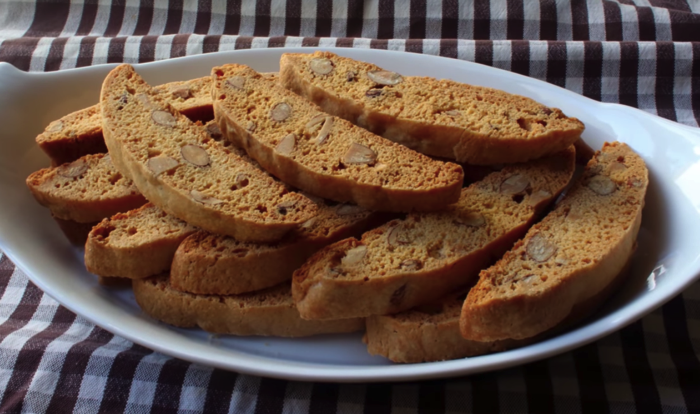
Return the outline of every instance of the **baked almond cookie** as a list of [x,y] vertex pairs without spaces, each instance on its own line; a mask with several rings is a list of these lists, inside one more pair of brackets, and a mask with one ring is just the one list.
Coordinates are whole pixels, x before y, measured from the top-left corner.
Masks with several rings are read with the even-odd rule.
[[[77,159],[85,155],[107,152],[102,131],[101,109],[98,104],[72,113],[50,123],[43,132],[36,137],[36,141],[39,146],[50,158],[53,166],[57,166]],[[163,94],[176,109],[193,120],[207,121],[213,119],[210,90],[211,77],[205,77],[182,82],[172,82],[154,88]]]
[[425,154],[442,157],[476,165],[524,162],[564,150],[578,139],[585,127],[578,119],[566,117],[559,109],[547,107],[531,99],[494,89],[425,77],[409,77],[385,70],[375,65],[339,56],[329,52],[318,51],[312,54],[283,54],[280,63],[280,82],[287,88],[321,106],[323,111],[350,121],[377,134]]
[[493,266],[481,272],[479,282],[470,292],[464,304],[461,317],[461,333],[467,339],[481,341],[529,338],[554,327],[573,313],[581,313],[581,307],[590,313],[596,308],[587,304],[591,301],[600,302],[602,294],[622,270],[634,251],[636,237],[640,226],[644,199],[648,183],[648,174],[643,160],[624,143],[616,142],[605,145],[588,164],[583,175],[551,213],[528,231],[527,235]]
[[459,294],[453,294],[432,303],[421,305],[415,308],[392,315],[376,315],[366,318],[366,332],[363,339],[370,354],[383,356],[394,362],[403,363],[415,363],[448,360],[487,354],[525,345],[526,341],[509,340],[489,342],[470,341],[461,336],[459,328],[460,312],[466,296],[466,292]]
[[247,66],[233,64],[212,68],[214,112],[217,122],[226,137],[242,148],[266,170],[288,184],[317,196],[341,202],[348,202],[376,211],[418,211],[438,210],[458,200],[463,176],[462,169],[457,165],[434,160],[377,136],[344,120],[325,114],[315,105],[262,76]]
[[156,92],[128,65],[120,65],[109,73],[103,84],[101,99],[103,133],[115,166],[132,179],[145,198],[169,214],[207,231],[232,236],[239,240],[265,242],[278,240],[286,233],[317,214],[315,203],[300,194],[291,192],[285,186],[215,141],[198,126],[175,110],[162,95]]
[[115,168],[109,155],[103,154],[85,155],[78,160],[53,168],[45,168],[33,173],[27,178],[26,183],[36,200],[42,205],[49,208],[54,217],[66,221],[72,221],[80,223],[93,223],[120,212],[127,211],[143,205],[146,201],[132,182]]
[[300,314],[307,319],[332,319],[396,313],[440,298],[474,281],[478,273],[511,247],[516,240],[522,237],[541,211],[563,190],[573,175],[575,154],[573,146],[564,152],[526,163],[511,165],[462,190],[462,195],[458,202],[442,212],[409,214],[404,220],[394,220],[364,234],[360,240],[349,238],[324,248],[309,259],[293,276],[292,292]]
[[360,234],[371,226],[373,222],[378,220],[377,214],[356,206],[344,204],[330,205],[319,199],[317,203],[319,208],[319,214],[291,232],[280,242],[273,244],[257,244],[241,242],[229,237],[200,232],[188,237],[178,248],[173,261],[170,276],[171,284],[175,289],[191,293],[228,295],[249,292],[273,286],[290,279],[294,271],[300,267],[311,255],[323,247],[344,238]]
[[216,295],[198,295],[180,292],[169,285],[167,274],[150,278],[133,280],[133,289],[136,301],[145,313],[160,321],[180,327],[199,327],[209,332],[215,333],[248,336],[252,335],[263,336],[300,337],[322,334],[361,331],[364,327],[364,319],[348,319],[333,321],[308,321],[300,318],[292,300],[289,284],[285,283],[265,290],[239,295],[224,296]]
[[91,230],[85,245],[85,264],[88,271],[101,277],[143,278],[159,274],[170,269],[174,254],[181,242],[191,234],[195,232],[196,228],[166,213],[154,205],[148,203],[140,208],[126,213],[120,213],[102,221]]

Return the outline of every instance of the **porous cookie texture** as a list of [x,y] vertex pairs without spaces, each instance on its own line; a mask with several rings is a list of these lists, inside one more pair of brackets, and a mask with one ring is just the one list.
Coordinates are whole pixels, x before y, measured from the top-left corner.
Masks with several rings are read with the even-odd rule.
[[225,295],[249,292],[273,286],[290,279],[294,271],[300,267],[311,255],[323,247],[338,240],[363,233],[377,218],[377,214],[360,207],[346,204],[331,205],[318,198],[319,214],[288,234],[282,241],[272,244],[257,244],[241,242],[229,237],[200,232],[188,237],[178,248],[173,261],[170,280],[173,287],[179,290],[192,293]]
[[[36,137],[36,141],[39,147],[51,158],[52,166],[56,166],[73,161],[87,154],[107,153],[107,148],[104,141],[102,130],[101,108],[98,104],[76,111],[50,123],[43,132]],[[213,119],[210,90],[210,77],[205,77],[182,82],[174,82],[155,87],[157,91],[162,93],[173,107],[193,120],[207,121]]]
[[89,272],[104,277],[143,278],[159,274],[170,269],[174,254],[180,244],[186,237],[195,232],[196,228],[166,213],[154,205],[148,203],[140,208],[124,213],[120,213],[104,220],[93,228],[88,236],[85,246],[85,264]]
[[409,310],[392,315],[371,316],[366,319],[366,332],[363,339],[367,345],[368,352],[373,355],[380,355],[398,363],[415,363],[448,360],[499,352],[511,348],[524,345],[527,341],[508,340],[488,342],[471,341],[463,338],[460,333],[459,326],[460,315],[466,292],[462,294],[453,294],[435,302],[425,304]]
[[289,284],[285,283],[268,289],[247,294],[226,296],[216,295],[198,295],[177,291],[170,286],[167,274],[150,278],[133,280],[133,290],[137,302],[145,313],[158,320],[180,327],[199,327],[209,332],[223,334],[292,337],[301,337],[322,334],[361,331],[364,327],[364,319],[348,319],[333,321],[307,321],[300,318],[292,300]]
[[101,102],[104,136],[115,166],[126,175],[132,178],[143,195],[151,202],[169,214],[207,231],[232,236],[239,240],[264,242],[278,240],[287,232],[316,215],[316,206],[312,201],[298,193],[291,192],[282,184],[214,140],[198,126],[175,110],[162,95],[156,92],[128,65],[121,65],[111,71],[103,83]]
[[377,136],[346,121],[324,113],[315,105],[262,76],[247,66],[239,65],[226,65],[212,69],[214,110],[216,119],[225,136],[241,147],[266,170],[290,185],[318,196],[340,202],[349,202],[376,211],[423,211],[440,209],[458,200],[463,176],[461,166],[434,160]]
[[409,214],[404,220],[394,220],[364,234],[360,240],[349,238],[326,247],[313,256],[294,274],[292,292],[302,317],[310,319],[332,319],[396,313],[440,298],[474,281],[478,273],[511,247],[516,240],[523,236],[540,211],[562,191],[573,176],[575,152],[572,146],[564,152],[525,163],[511,165],[462,190],[462,195],[458,202],[441,212]]
[[127,211],[143,205],[146,201],[131,180],[119,172],[112,162],[112,158],[104,153],[84,156],[73,162],[56,167],[42,169],[29,175],[26,181],[27,185],[37,201],[42,205],[49,208],[54,217],[66,221],[74,221],[80,223],[91,223],[98,222],[119,212]]
[[476,165],[524,162],[566,149],[580,137],[584,126],[578,119],[567,117],[558,109],[545,106],[531,99],[489,88],[463,84],[451,80],[405,76],[385,70],[375,65],[339,56],[329,52],[318,51],[312,54],[283,54],[280,63],[280,82],[287,88],[321,106],[324,111],[352,122],[386,138],[428,155],[442,157]]
[[643,161],[627,144],[616,142],[605,145],[588,164],[583,175],[550,214],[530,229],[525,237],[521,240],[493,266],[481,272],[479,282],[470,292],[464,304],[460,323],[462,335],[468,339],[480,341],[529,338],[554,327],[573,313],[580,313],[582,307],[591,313],[595,308],[586,304],[593,299],[598,303],[609,285],[617,278],[633,253],[640,225],[649,175]]

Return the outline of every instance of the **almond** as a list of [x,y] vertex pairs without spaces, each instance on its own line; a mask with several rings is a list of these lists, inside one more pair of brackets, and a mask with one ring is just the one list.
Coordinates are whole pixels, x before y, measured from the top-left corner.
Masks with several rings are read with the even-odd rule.
[[453,222],[454,224],[472,227],[478,227],[482,226],[486,224],[486,220],[484,216],[480,213],[476,212],[464,212],[459,214],[458,218],[454,219]]
[[377,154],[371,149],[361,144],[353,142],[345,154],[342,161],[346,164],[364,164],[371,165],[376,162]]
[[346,78],[347,82],[350,82],[355,80],[357,75],[356,74],[354,71],[348,71],[346,74]]
[[368,78],[374,82],[381,85],[385,85],[389,86],[396,85],[404,80],[401,75],[397,73],[389,71],[381,70],[379,71],[371,71],[367,73]]
[[52,132],[54,133],[62,131],[64,127],[64,123],[61,121],[58,121],[51,123],[47,129],[48,132]]
[[400,245],[406,245],[412,243],[406,232],[400,226],[396,226],[389,230],[387,237],[387,243],[392,247],[397,247]]
[[537,191],[532,193],[529,198],[528,200],[528,204],[532,206],[535,206],[539,204],[543,201],[548,199],[552,197],[552,195],[549,191],[543,190],[539,190]]
[[240,76],[232,76],[226,80],[226,84],[233,89],[242,90],[244,89],[245,82],[245,78]]
[[166,111],[158,110],[152,112],[151,116],[153,121],[157,124],[167,127],[174,127],[176,124],[176,118],[170,113]]
[[270,114],[271,119],[279,122],[283,122],[291,116],[292,110],[291,106],[286,103],[282,102],[277,104],[271,109]]
[[249,121],[246,126],[246,130],[251,133],[255,131],[256,127],[257,126],[255,122],[251,121]]
[[612,181],[609,177],[601,175],[595,175],[588,180],[587,186],[594,192],[599,195],[608,195],[613,193],[617,188],[616,184]]
[[281,203],[277,205],[277,212],[282,215],[286,215],[289,211],[291,209],[296,205],[296,201],[287,201]]
[[181,98],[185,100],[190,98],[192,95],[190,88],[186,86],[181,86],[171,90],[173,97],[177,98]]
[[543,236],[539,233],[531,238],[528,242],[526,249],[527,255],[533,260],[537,262],[545,262],[555,254],[558,250],[556,246],[549,241]]
[[212,123],[208,125],[206,129],[209,134],[213,139],[217,140],[222,138],[222,132],[218,125],[216,123]]
[[190,193],[191,197],[196,201],[203,204],[210,205],[215,205],[224,203],[224,201],[215,198],[207,195],[197,190],[191,190]]
[[73,178],[77,177],[81,175],[87,171],[88,167],[87,163],[83,159],[79,159],[69,164],[65,164],[60,166],[57,170],[57,174],[63,177],[68,178]]
[[319,75],[326,75],[330,73],[333,69],[333,64],[329,59],[325,58],[313,58],[310,62],[309,66],[312,71]]
[[521,174],[515,174],[505,180],[501,183],[500,190],[502,194],[512,195],[519,194],[525,191],[529,185],[529,178]]
[[358,245],[358,246],[347,251],[345,255],[341,260],[341,265],[344,267],[348,267],[353,266],[359,264],[363,260],[366,255],[367,251],[367,246],[363,245]]
[[382,90],[378,89],[369,89],[365,94],[366,97],[375,98],[381,95],[382,94]]
[[316,139],[316,143],[319,145],[324,143],[328,137],[332,129],[334,122],[334,118],[330,116],[327,116],[323,125]]
[[324,122],[327,116],[327,115],[323,113],[319,113],[310,119],[305,126],[305,130],[311,131],[318,125],[319,125]]
[[292,153],[295,147],[295,134],[289,134],[282,139],[275,148],[276,152],[281,155],[288,156]]
[[399,267],[403,270],[410,271],[416,271],[422,269],[423,265],[421,261],[416,259],[408,259],[401,262]]
[[452,117],[461,117],[461,112],[457,110],[450,110],[445,112],[444,113],[444,114]]
[[199,166],[205,166],[210,164],[210,158],[206,150],[198,146],[189,144],[181,147],[181,155],[183,159],[192,164]]
[[146,165],[153,173],[156,176],[160,175],[161,173],[169,171],[173,169],[179,165],[178,161],[170,157],[164,156],[157,156],[147,160]]

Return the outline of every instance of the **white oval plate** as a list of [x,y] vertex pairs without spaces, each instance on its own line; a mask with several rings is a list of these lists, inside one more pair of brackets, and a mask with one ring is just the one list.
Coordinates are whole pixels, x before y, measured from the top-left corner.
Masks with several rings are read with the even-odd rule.
[[[338,54],[374,63],[403,74],[431,76],[497,88],[530,97],[582,120],[587,125],[583,138],[596,149],[605,141],[625,141],[644,158],[650,169],[650,183],[637,253],[634,258],[630,278],[619,293],[601,311],[579,328],[537,344],[497,354],[443,362],[403,365],[392,364],[383,358],[368,355],[359,334],[322,336],[304,339],[294,339],[211,336],[198,329],[176,329],[157,322],[142,314],[129,289],[104,288],[85,270],[81,250],[70,246],[46,210],[35,202],[25,185],[25,178],[32,172],[48,165],[48,160],[34,143],[34,138],[51,121],[70,112],[97,103],[102,79],[114,64],[50,73],[23,73],[6,64],[0,64],[0,247],[40,288],[66,307],[109,331],[152,349],[187,360],[244,373],[298,380],[337,381],[368,381],[411,380],[462,375],[503,368],[551,356],[591,342],[636,320],[678,294],[700,274],[700,130],[682,125],[624,106],[600,103],[547,83],[497,69],[468,62],[424,55],[364,49],[334,49]],[[156,84],[208,75],[212,66],[225,63],[244,63],[259,71],[277,71],[279,58],[282,52],[311,52],[305,49],[262,49],[209,54],[138,65],[137,70],[149,82]]]

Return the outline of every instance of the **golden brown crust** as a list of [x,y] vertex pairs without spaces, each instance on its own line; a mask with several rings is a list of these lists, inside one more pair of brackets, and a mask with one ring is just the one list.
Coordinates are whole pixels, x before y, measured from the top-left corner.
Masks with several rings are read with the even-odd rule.
[[280,82],[287,88],[320,105],[325,112],[341,117],[382,136],[423,153],[477,165],[523,162],[563,150],[576,141],[584,129],[583,123],[574,118],[567,118],[560,110],[546,107],[528,98],[488,88],[462,84],[453,81],[422,77],[405,77],[371,64],[338,56],[330,52],[318,51],[312,54],[283,54],[280,63]]
[[642,159],[623,143],[615,142],[604,146],[589,163],[581,179],[575,184],[562,201],[544,220],[533,227],[497,264],[481,272],[478,284],[471,290],[463,308],[461,320],[462,335],[468,339],[484,341],[528,338],[550,329],[566,319],[579,304],[584,303],[604,290],[622,270],[634,250],[635,240],[640,226],[645,193],[648,183],[647,170]]
[[293,272],[301,266],[311,255],[323,247],[338,240],[360,234],[377,221],[377,214],[353,205],[326,205],[322,200],[318,200],[319,214],[297,229],[293,230],[284,240],[274,244],[262,244],[244,243],[228,237],[199,232],[187,238],[178,248],[172,264],[171,275],[171,284],[175,289],[190,293],[224,295],[245,293],[273,286],[291,279]]
[[316,206],[301,194],[289,192],[287,188],[213,140],[199,127],[173,109],[161,95],[153,91],[129,65],[121,65],[110,72],[104,82],[101,97],[103,132],[115,166],[133,180],[143,195],[150,201],[168,213],[205,230],[231,236],[243,241],[272,241],[280,239],[285,233],[316,214]]
[[174,254],[181,242],[189,235],[195,232],[196,228],[180,220],[168,215],[160,209],[149,203],[138,209],[117,214],[95,226],[90,232],[85,245],[85,264],[88,271],[102,277],[143,278],[158,274],[170,269]]
[[131,180],[119,173],[112,163],[111,157],[104,154],[95,154],[82,157],[75,161],[53,168],[46,168],[33,173],[27,178],[26,183],[36,200],[42,205],[49,208],[53,216],[60,219],[82,223],[94,223],[119,212],[127,211],[143,205],[146,201]]
[[509,166],[464,189],[459,202],[440,213],[412,213],[403,220],[395,220],[364,234],[361,240],[347,239],[326,247],[313,256],[294,274],[292,289],[295,301],[302,317],[310,319],[328,319],[396,313],[440,298],[459,288],[472,282],[480,270],[489,265],[525,233],[540,211],[562,191],[572,177],[574,170],[574,150],[572,146],[565,152],[542,159]]
[[136,301],[145,312],[152,317],[169,324],[181,327],[200,327],[206,331],[220,334],[295,337],[301,337],[322,334],[360,331],[364,328],[364,319],[348,319],[333,321],[307,321],[300,318],[292,300],[288,283],[261,291],[235,296],[212,296],[184,293],[171,288],[169,284],[167,274],[146,279],[133,280],[133,288]]
[[242,148],[266,170],[291,185],[318,196],[341,202],[350,202],[372,210],[387,211],[438,210],[458,199],[463,177],[462,169],[458,165],[436,161],[370,133],[344,120],[322,113],[317,106],[270,81],[244,65],[228,65],[212,68],[214,110],[217,122],[226,137]]
[[[73,161],[87,154],[107,153],[107,149],[103,138],[100,106],[97,104],[90,107],[76,111],[50,123],[43,132],[36,137],[36,141],[39,146],[50,158],[52,167]],[[154,88],[170,100],[170,104],[186,116],[194,121],[201,121],[205,122],[213,119],[213,112],[210,95],[210,77],[205,77],[182,82],[173,82]]]

